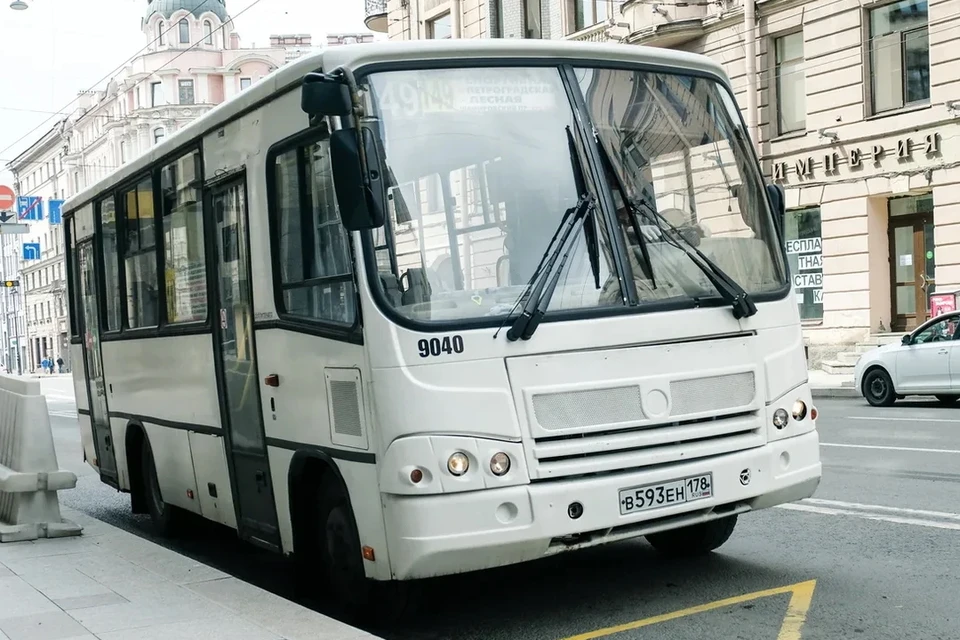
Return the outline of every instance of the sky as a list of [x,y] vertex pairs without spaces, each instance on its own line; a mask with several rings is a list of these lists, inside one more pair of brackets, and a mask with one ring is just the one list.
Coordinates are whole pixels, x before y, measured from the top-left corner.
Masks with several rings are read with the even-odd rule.
[[[24,11],[10,10],[8,0],[0,0],[0,101],[0,184],[12,185],[12,177],[5,169],[6,164],[42,136],[58,117],[54,112],[61,111],[81,91],[95,87],[101,90],[107,82],[97,82],[115,70],[146,45],[147,40],[139,28],[148,0],[26,0],[30,8]],[[232,16],[243,47],[267,46],[271,34],[310,33],[317,45],[325,40],[325,33],[364,32],[364,0],[226,0],[227,12]],[[16,141],[35,127],[39,127],[20,141]]]

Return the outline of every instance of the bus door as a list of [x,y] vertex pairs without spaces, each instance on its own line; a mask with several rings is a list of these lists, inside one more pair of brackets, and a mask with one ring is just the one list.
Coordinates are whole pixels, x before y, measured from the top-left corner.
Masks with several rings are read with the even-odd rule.
[[214,229],[216,301],[214,321],[214,342],[222,421],[237,513],[238,533],[241,538],[267,548],[280,549],[280,542],[277,517],[266,445],[253,331],[254,317],[244,176],[225,181],[212,188],[210,199],[214,220]]
[[77,244],[76,256],[80,289],[80,302],[77,316],[84,347],[83,351],[91,422],[97,459],[96,464],[102,480],[114,486],[118,486],[118,478],[116,456],[112,439],[100,345],[100,298],[97,285],[99,270],[96,266],[93,238]]

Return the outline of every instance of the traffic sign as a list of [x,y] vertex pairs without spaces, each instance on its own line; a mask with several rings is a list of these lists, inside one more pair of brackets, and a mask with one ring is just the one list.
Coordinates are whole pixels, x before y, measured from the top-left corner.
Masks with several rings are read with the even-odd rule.
[[15,204],[15,193],[11,187],[4,185],[0,185],[0,210],[5,210],[12,209]]
[[22,260],[41,260],[41,251],[40,242],[35,243],[22,243]]
[[12,219],[16,215],[11,211],[0,211],[0,223],[5,223]]
[[0,235],[9,234],[25,234],[29,232],[29,225],[20,223],[0,223]]
[[38,221],[42,220],[42,201],[40,196],[20,196],[17,198],[18,218],[21,220],[34,220]]
[[62,224],[62,206],[65,200],[48,199],[48,219],[51,224]]

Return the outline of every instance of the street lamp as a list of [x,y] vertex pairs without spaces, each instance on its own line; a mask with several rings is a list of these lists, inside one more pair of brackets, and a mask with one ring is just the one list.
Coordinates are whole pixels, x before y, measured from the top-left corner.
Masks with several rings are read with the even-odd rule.
[[20,11],[28,9],[29,7],[25,1],[21,0],[14,0],[10,5],[11,9]]

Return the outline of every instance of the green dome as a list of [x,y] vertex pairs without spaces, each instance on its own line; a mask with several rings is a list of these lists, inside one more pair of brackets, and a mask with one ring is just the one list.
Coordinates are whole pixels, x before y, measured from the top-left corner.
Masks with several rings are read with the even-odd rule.
[[170,18],[173,13],[182,10],[187,10],[197,17],[206,12],[210,12],[216,15],[222,22],[226,22],[228,18],[225,6],[225,0],[148,0],[148,6],[144,20],[149,20],[155,13],[159,13],[165,18]]

